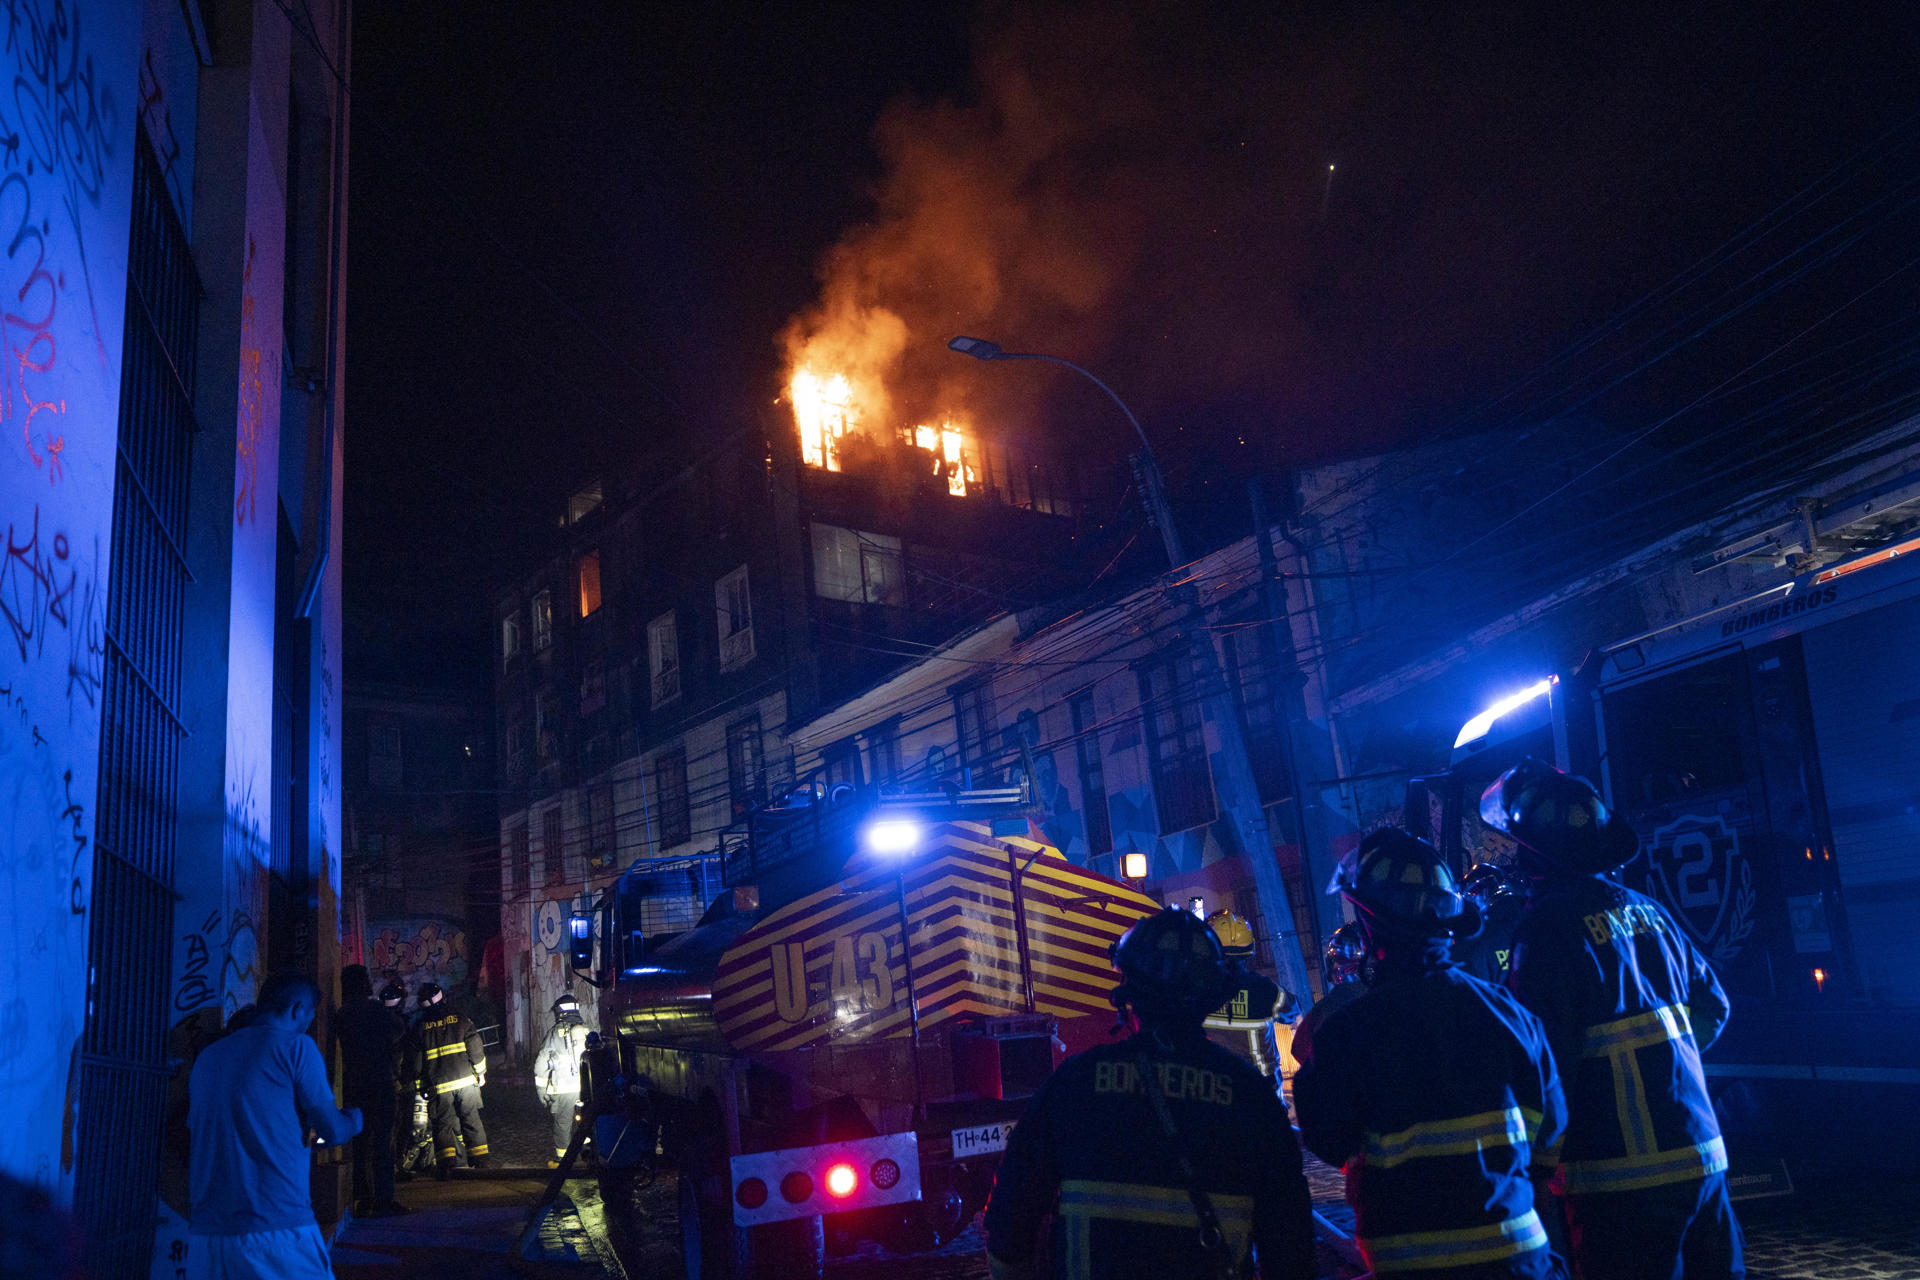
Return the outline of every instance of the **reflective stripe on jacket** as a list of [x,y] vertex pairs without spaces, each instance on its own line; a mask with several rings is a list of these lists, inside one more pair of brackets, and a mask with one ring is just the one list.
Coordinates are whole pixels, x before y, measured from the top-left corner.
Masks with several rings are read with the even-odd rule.
[[416,1077],[425,1091],[438,1094],[477,1084],[479,1074],[485,1070],[485,1050],[477,1030],[468,1018],[455,1011],[440,1012],[444,1006],[435,1006],[420,1017],[415,1026]]
[[1293,1083],[1302,1139],[1322,1159],[1345,1168],[1359,1243],[1372,1268],[1380,1274],[1491,1266],[1487,1274],[1536,1275],[1551,1272],[1545,1229],[1534,1207],[1530,1172],[1555,1149],[1565,1125],[1566,1105],[1543,1027],[1508,994],[1436,959],[1417,967],[1383,968],[1373,988],[1318,1026]]
[[1727,1154],[1708,1096],[1699,1050],[1716,1039],[1728,1013],[1727,997],[1705,959],[1664,910],[1650,898],[1610,881],[1587,876],[1544,882],[1518,926],[1509,987],[1541,1019],[1567,1074],[1570,1121],[1557,1182],[1565,1194],[1623,1192],[1704,1178],[1727,1169]]
[[581,1084],[581,1060],[588,1030],[580,1020],[559,1021],[551,1028],[535,1058],[533,1076],[536,1087],[543,1096],[561,1096],[579,1094]]
[[1296,1142],[1272,1083],[1245,1061],[1205,1040],[1197,1028],[1167,1048],[1140,1037],[1090,1050],[1065,1061],[1034,1097],[1013,1131],[985,1213],[989,1251],[1014,1263],[1033,1257],[1043,1221],[1053,1216],[1055,1275],[1072,1280],[1149,1277],[1155,1280],[1183,1280],[1205,1271],[1198,1218],[1167,1137],[1150,1104],[1137,1062],[1143,1048],[1236,1257],[1256,1250],[1266,1280],[1309,1280],[1315,1273],[1310,1204]]

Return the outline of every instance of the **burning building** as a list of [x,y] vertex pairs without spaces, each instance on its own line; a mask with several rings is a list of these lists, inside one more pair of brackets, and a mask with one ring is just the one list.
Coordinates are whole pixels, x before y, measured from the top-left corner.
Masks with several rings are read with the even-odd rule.
[[[593,480],[569,501],[543,554],[493,596],[503,951],[508,959],[506,1029],[509,1052],[523,1056],[545,1031],[546,1008],[568,981],[560,921],[637,860],[652,864],[659,929],[689,926],[717,889],[720,833],[756,805],[802,782],[785,732],[982,620],[1078,588],[1090,574],[1077,478],[1058,456],[1023,440],[993,436],[960,413],[899,422],[885,382],[853,361],[796,365],[777,404],[693,464],[628,481]],[[851,749],[807,767],[830,781],[880,781],[902,761]]]

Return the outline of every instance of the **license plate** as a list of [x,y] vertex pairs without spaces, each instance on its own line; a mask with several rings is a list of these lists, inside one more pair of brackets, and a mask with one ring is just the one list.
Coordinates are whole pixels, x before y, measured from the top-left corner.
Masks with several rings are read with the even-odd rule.
[[954,1159],[961,1159],[1003,1151],[1014,1126],[1012,1122],[1003,1122],[952,1130],[952,1145]]

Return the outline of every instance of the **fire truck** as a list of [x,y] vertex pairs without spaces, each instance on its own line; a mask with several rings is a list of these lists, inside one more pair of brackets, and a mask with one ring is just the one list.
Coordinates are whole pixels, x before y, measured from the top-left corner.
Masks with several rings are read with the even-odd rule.
[[685,1269],[690,1278],[819,1275],[827,1239],[879,1238],[896,1248],[934,1246],[958,1231],[984,1202],[1008,1134],[1031,1095],[1065,1056],[1103,1040],[1114,1025],[1109,945],[1159,904],[1132,888],[1086,871],[1030,837],[1022,786],[911,795],[811,784],[756,812],[721,844],[726,890],[693,929],[663,938],[640,931],[647,881],[630,871],[572,925],[576,974],[600,987],[600,1035],[616,1049],[621,1111],[600,1143],[603,1166],[616,1167],[633,1131],[657,1134],[676,1171]]
[[1504,858],[1512,846],[1478,820],[1480,793],[1505,769],[1529,754],[1591,778],[1640,837],[1640,850],[1621,877],[1660,900],[1710,959],[1734,1002],[1732,1021],[1705,1066],[1736,1149],[1782,1155],[1841,1144],[1850,1159],[1872,1163],[1912,1161],[1920,1128],[1920,731],[1920,539],[1909,539],[1773,582],[1599,650],[1578,672],[1545,676],[1465,722],[1453,746],[1448,771],[1410,785],[1406,812],[1414,832],[1437,838],[1457,865]]

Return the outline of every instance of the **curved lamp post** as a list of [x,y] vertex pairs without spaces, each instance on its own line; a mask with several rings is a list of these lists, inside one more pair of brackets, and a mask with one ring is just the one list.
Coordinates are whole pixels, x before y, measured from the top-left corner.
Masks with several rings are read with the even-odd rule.
[[[1280,977],[1302,1007],[1311,1004],[1311,981],[1285,885],[1273,853],[1274,848],[1264,809],[1260,802],[1238,714],[1193,585],[1185,583],[1174,587],[1171,597],[1183,603],[1198,636],[1190,647],[1206,712],[1219,737],[1221,750],[1214,776],[1215,791],[1246,852]],[[949,349],[983,360],[1038,360],[1065,366],[1098,385],[1121,410],[1138,435],[1142,448],[1135,456],[1135,472],[1146,500],[1149,517],[1160,530],[1172,569],[1187,563],[1167,500],[1160,468],[1140,424],[1119,396],[1098,377],[1071,361],[1043,353],[1009,352],[989,340],[959,335],[948,342]]]
[[1164,480],[1150,443],[1135,415],[1115,391],[1089,370],[1069,360],[1044,353],[1006,351],[996,343],[976,337],[956,336],[947,344],[951,350],[985,361],[1010,360],[1036,360],[1063,366],[1079,374],[1100,388],[1116,405],[1133,428],[1141,444],[1141,450],[1135,457],[1136,475],[1141,484],[1150,519],[1160,530],[1171,567],[1176,568],[1185,563],[1183,547],[1166,498]]

